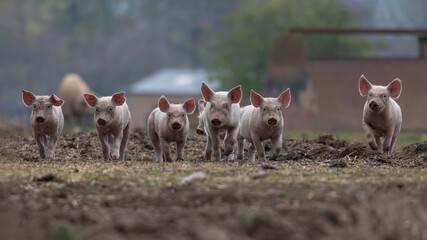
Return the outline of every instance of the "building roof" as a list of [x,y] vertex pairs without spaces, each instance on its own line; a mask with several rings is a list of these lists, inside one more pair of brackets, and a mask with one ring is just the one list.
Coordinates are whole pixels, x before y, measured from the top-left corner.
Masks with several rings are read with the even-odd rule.
[[214,90],[218,89],[220,85],[220,81],[209,79],[207,71],[203,69],[183,69],[167,68],[155,72],[143,78],[131,86],[130,93],[136,95],[142,94],[147,95],[166,95],[183,96],[199,95],[202,82],[205,82]]
[[[427,5],[427,1],[416,1],[412,4],[408,4],[408,0],[378,0],[374,1],[370,0],[360,0],[356,1],[352,0],[339,0],[343,5],[348,7],[356,12],[360,19],[361,23],[361,27],[379,29],[377,28],[396,29],[415,29],[420,28],[425,29],[427,22],[427,15],[424,13]],[[381,47],[375,47],[374,52],[376,56],[383,57],[418,57],[419,51],[418,53],[417,35],[406,35],[402,36],[394,35],[385,35],[383,36],[367,36],[371,41],[378,44],[379,43]]]

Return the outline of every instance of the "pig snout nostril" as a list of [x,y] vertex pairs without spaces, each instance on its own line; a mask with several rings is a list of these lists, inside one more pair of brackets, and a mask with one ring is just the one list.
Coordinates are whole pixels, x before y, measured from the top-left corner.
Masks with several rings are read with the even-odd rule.
[[42,123],[46,120],[42,117],[37,117],[36,120],[36,122],[41,123]]
[[221,125],[221,121],[218,119],[215,119],[211,120],[211,122],[214,126],[218,126]]
[[97,120],[98,125],[102,125],[100,126],[106,125],[107,122],[103,119],[101,119],[101,118]]
[[369,105],[369,108],[373,110],[378,110],[379,109],[379,105],[375,102],[371,102]]
[[271,118],[268,120],[268,124],[271,125],[276,125],[277,124],[277,120],[275,118]]
[[180,123],[176,123],[176,122],[172,124],[172,128],[176,130],[181,128],[181,124]]

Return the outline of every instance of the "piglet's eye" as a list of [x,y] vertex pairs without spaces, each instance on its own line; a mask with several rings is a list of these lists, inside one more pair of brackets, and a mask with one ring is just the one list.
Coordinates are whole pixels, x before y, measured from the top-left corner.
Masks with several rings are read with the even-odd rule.
[[263,107],[263,111],[266,111],[268,109],[264,108]]
[[113,109],[111,108],[109,108],[109,111],[113,111]]
[[370,97],[372,97],[372,94],[367,95]]
[[181,114],[182,117],[186,116],[184,115],[186,114]]
[[33,106],[34,110],[36,107],[34,104]]
[[170,112],[169,114],[167,114],[168,117],[172,117],[171,116]]
[[49,105],[46,107],[49,109],[52,107]]

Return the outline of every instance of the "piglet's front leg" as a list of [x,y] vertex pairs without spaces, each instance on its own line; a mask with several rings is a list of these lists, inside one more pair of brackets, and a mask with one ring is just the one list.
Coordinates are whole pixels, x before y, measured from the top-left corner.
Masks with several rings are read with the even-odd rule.
[[237,145],[238,143],[237,151],[237,159],[243,159],[244,151],[244,146],[245,140],[242,135],[238,134],[237,139]]
[[45,150],[45,145],[44,136],[40,134],[35,134],[35,139],[38,146],[39,152],[41,158],[45,158],[46,157]]
[[111,147],[111,157],[113,160],[117,160],[120,158],[120,154],[119,149],[120,151],[120,145],[122,141],[123,137],[123,133],[122,131],[118,131],[111,137],[113,137]]
[[250,162],[254,162],[255,160],[255,147],[253,143],[251,143],[248,148],[248,161]]
[[391,151],[392,146],[391,145],[393,134],[392,130],[388,130],[388,131],[385,137],[383,144],[383,149],[382,147],[383,153],[389,153],[390,155]]
[[377,146],[379,152],[383,153],[383,144],[381,140],[381,137],[376,135],[374,136]]
[[236,140],[238,132],[238,128],[231,128],[233,129],[229,129],[227,132],[226,138],[224,142],[225,146],[224,145],[225,149],[224,154],[226,155],[227,159],[227,160],[231,161],[234,160],[234,150],[236,142]]
[[126,148],[130,133],[130,122],[123,131],[123,137],[120,144],[120,156],[119,160],[124,162],[126,154],[125,153]]
[[205,154],[206,160],[210,160],[212,157],[212,152],[213,150],[211,136],[209,135],[207,135],[207,142],[205,150]]
[[108,135],[100,134],[98,135],[100,140],[103,153],[105,162],[110,160],[110,147],[108,141]]
[[47,154],[47,157],[53,159],[55,158],[55,151],[58,139],[58,136],[53,134],[47,142],[46,150]]
[[375,140],[374,133],[373,129],[366,123],[364,122],[363,121],[362,125],[367,138],[368,143],[371,149],[376,151],[377,149],[378,151],[378,147]]
[[163,160],[166,161],[170,162],[172,161],[171,152],[169,144],[167,140],[163,138],[160,138],[160,145],[163,156]]
[[282,135],[281,135],[271,138],[272,144],[273,145],[272,149],[273,153],[270,157],[270,160],[274,160],[278,157],[279,157],[281,149],[282,149]]
[[213,153],[213,157],[214,161],[218,161],[218,163],[221,159],[220,142],[219,135],[218,131],[212,131],[210,136],[209,137],[211,138]]
[[185,136],[184,140],[180,141],[177,142],[177,156],[176,160],[183,160],[183,152],[186,142],[186,138]]
[[264,146],[261,140],[257,137],[253,137],[252,142],[253,140],[253,144],[256,149],[259,161],[266,161],[265,154]]

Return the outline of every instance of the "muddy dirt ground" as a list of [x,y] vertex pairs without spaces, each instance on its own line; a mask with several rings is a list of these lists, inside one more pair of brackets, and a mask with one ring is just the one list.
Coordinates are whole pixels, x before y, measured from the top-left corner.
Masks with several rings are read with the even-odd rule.
[[[205,161],[203,153],[205,138],[197,136],[190,137],[186,147],[184,161],[158,164],[154,162],[154,151],[145,131],[134,131],[131,136],[125,162],[103,162],[101,154],[100,145],[95,132],[64,135],[58,143],[56,160],[44,160],[38,158],[37,148],[33,137],[24,137],[2,133],[0,143],[0,239],[389,239],[427,239],[427,142],[413,144],[397,150],[390,156],[373,152],[364,144],[341,140],[330,135],[320,136],[312,140],[298,141],[289,139],[284,141],[281,156],[274,161],[249,163],[245,161],[225,162]],[[267,143],[267,156],[270,151]]]

